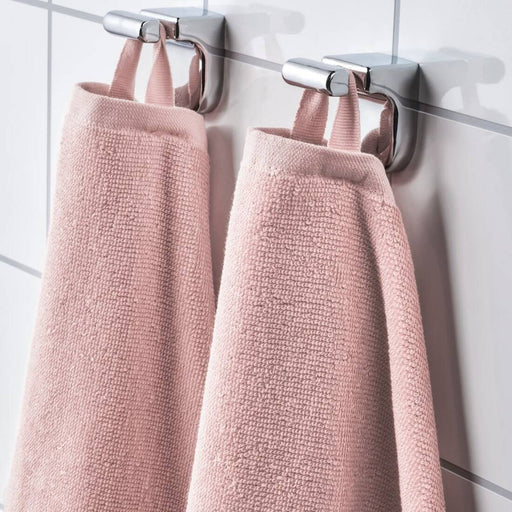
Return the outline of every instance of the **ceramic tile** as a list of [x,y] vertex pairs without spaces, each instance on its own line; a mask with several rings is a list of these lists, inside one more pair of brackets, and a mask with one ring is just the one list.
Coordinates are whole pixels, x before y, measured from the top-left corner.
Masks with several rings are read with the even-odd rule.
[[509,299],[512,286],[512,204],[508,195],[512,185],[510,162],[512,158],[512,138],[428,115],[420,115],[417,151],[409,170],[393,175],[393,187],[405,221],[412,248],[421,300],[431,371],[442,458],[447,460],[507,489],[512,489],[512,437],[512,409],[508,406],[512,401],[512,375],[509,368],[512,357],[509,329],[512,316],[512,303]]
[[427,103],[506,125],[512,125],[512,103],[509,98],[512,87],[512,53],[510,49],[510,26],[512,22],[512,10],[509,0],[496,0],[490,3],[460,0],[449,1],[435,0],[429,1],[411,0],[401,3],[399,45],[399,55],[422,63],[421,100]]
[[0,503],[1,503],[8,477],[9,468],[13,453],[19,416],[26,369],[35,315],[40,280],[0,261],[0,360],[2,367],[0,374],[0,435]]
[[483,487],[458,476],[448,471],[443,470],[443,480],[446,504],[446,512],[512,512],[512,501]]
[[157,4],[141,0],[57,0],[56,4],[66,7],[85,12],[102,16],[111,10],[122,10],[126,11],[137,12],[145,8],[152,7],[170,7],[174,6],[197,7],[203,8],[202,0],[183,0],[182,2],[176,1],[166,2]]
[[2,13],[5,19],[22,19],[24,29],[31,37],[19,37],[19,25],[12,23],[3,24],[2,41],[16,41],[8,52],[4,48],[0,53],[0,67],[8,72],[3,73],[0,83],[0,110],[2,114],[2,122],[0,128],[0,166],[1,174],[0,197],[0,254],[35,268],[40,268],[44,251],[46,228],[46,167],[47,134],[46,127],[47,99],[47,11],[11,1],[2,3]]
[[278,3],[252,2],[245,0],[209,0],[209,9],[226,15],[227,26],[227,47],[233,51],[280,63],[291,57],[302,57],[319,58],[324,55],[363,52],[377,52],[390,53],[392,46],[393,18],[393,0],[362,2],[312,2],[308,0],[283,0]]

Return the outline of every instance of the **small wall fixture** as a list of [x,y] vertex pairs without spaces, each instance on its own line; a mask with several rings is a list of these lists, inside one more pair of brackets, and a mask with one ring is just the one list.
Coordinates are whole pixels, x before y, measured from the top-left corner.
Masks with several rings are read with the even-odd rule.
[[201,67],[202,81],[199,101],[195,108],[199,113],[205,113],[211,111],[218,105],[222,92],[223,83],[224,51],[224,35],[225,25],[223,15],[197,8],[158,8],[156,9],[144,9],[138,14],[122,11],[112,11],[106,14],[103,19],[103,26],[108,32],[119,35],[140,40],[147,43],[156,43],[159,39],[159,29],[161,24],[165,27],[167,39],[182,45],[194,47],[198,50],[201,60]]
[[405,106],[405,102],[416,101],[418,97],[419,67],[415,62],[379,53],[365,53],[364,54],[334,55],[324,57],[321,62],[304,59],[292,59],[283,64],[282,75],[285,81],[293,85],[316,90],[331,96],[345,96],[348,92],[348,72],[352,71],[355,76],[359,95],[382,103],[388,100],[393,110],[393,149],[391,162],[386,168],[387,173],[401,170],[409,163],[414,152],[416,138],[417,112]]

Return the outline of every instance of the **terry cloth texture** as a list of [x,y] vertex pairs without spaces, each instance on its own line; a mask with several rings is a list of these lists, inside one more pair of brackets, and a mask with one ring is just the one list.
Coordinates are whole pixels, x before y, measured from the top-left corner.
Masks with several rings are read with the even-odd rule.
[[[213,322],[214,308],[209,231],[209,163],[203,118],[191,110],[173,107],[173,98],[156,95],[154,104],[142,104],[129,100],[140,44],[136,40],[128,42],[117,72],[128,82],[126,97],[104,84],[85,83],[76,86],[64,127],[40,301],[18,441],[6,502],[7,512],[180,512],[185,510]],[[165,80],[165,60],[157,43],[152,87]]]
[[358,130],[358,110],[353,81],[350,96],[341,100],[335,136],[329,143],[321,142],[327,98],[306,91],[293,130],[254,129],[249,132],[232,208],[226,251],[187,512],[311,511],[326,512],[441,512],[444,504],[427,360],[412,262],[402,220],[380,159],[358,151],[354,130]]

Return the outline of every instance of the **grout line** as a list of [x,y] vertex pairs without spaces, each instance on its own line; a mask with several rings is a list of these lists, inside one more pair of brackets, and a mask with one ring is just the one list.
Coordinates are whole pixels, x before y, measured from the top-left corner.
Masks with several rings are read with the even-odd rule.
[[459,112],[447,109],[418,101],[419,102],[412,102],[412,108],[417,111],[426,114],[452,121],[462,124],[471,126],[510,137],[512,137],[512,126],[509,126],[480,118]]
[[224,53],[225,57],[229,59],[272,71],[281,72],[282,65],[278,63],[264,59],[240,53],[230,50],[226,49]]
[[47,10],[51,7],[49,7],[49,2],[38,0],[12,0],[16,2],[22,3],[36,7],[42,8]]
[[[51,9],[55,12],[59,13],[82,19],[96,23],[102,24],[103,17],[102,16],[89,13],[82,11],[55,4],[51,4]],[[25,0],[14,0],[17,1],[27,1]]]
[[441,467],[459,477],[485,488],[490,491],[503,497],[509,500],[512,500],[512,492],[496,484],[452,463],[446,460],[441,458]]
[[42,275],[40,271],[21,263],[17,261],[0,254],[0,261],[19,270],[36,277],[40,279]]
[[97,23],[102,23],[102,16],[93,14],[52,3],[52,1],[32,0],[11,0],[13,1],[49,10],[50,11],[55,12],[90,21]]
[[392,45],[392,56],[394,61],[398,56],[399,37],[400,25],[400,0],[394,0],[393,24]]
[[[405,106],[423,113],[450,120],[462,124],[468,125],[510,137],[512,137],[512,127],[472,116],[451,110],[420,102],[416,102],[409,101]],[[44,2],[40,0],[12,0],[14,1],[46,9],[63,14],[98,23],[102,23],[102,17],[82,11],[65,7],[55,4]],[[230,59],[272,71],[280,72],[281,68],[281,64],[229,50],[225,50],[225,56]],[[400,11],[400,0],[395,0],[394,15],[393,40],[393,52],[394,56],[398,45],[398,39]],[[208,0],[203,0],[205,6],[208,4]]]
[[47,136],[46,181],[46,235],[48,235],[49,224],[50,220],[51,190],[51,168],[52,164],[51,160],[52,148],[52,126],[51,122],[52,118],[52,53],[52,39],[53,19],[51,5],[52,7],[52,0],[48,0],[49,6],[48,12],[47,37]]

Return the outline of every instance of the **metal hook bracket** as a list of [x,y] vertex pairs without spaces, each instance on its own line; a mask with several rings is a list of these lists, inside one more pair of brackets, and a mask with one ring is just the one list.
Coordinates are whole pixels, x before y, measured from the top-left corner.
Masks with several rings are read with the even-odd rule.
[[218,104],[222,94],[224,67],[224,39],[225,23],[223,15],[197,8],[157,8],[142,10],[140,14],[136,14],[124,11],[111,11],[103,17],[103,26],[108,32],[119,35],[140,40],[149,43],[156,43],[159,39],[159,28],[161,23],[165,28],[167,39],[186,46],[193,46],[198,50],[201,60],[201,90],[198,104],[193,107],[200,113],[205,113],[214,109]]
[[415,62],[379,53],[356,54],[326,56],[319,62],[306,59],[292,59],[286,62],[282,69],[283,78],[290,84],[313,89],[332,96],[342,96],[348,94],[348,71],[352,71],[355,75],[358,92],[360,96],[381,101],[389,100],[393,113],[393,147],[391,163],[385,168],[388,173],[401,170],[407,166],[413,156],[416,140],[417,112],[404,104],[418,99],[419,65]]

